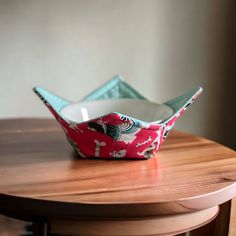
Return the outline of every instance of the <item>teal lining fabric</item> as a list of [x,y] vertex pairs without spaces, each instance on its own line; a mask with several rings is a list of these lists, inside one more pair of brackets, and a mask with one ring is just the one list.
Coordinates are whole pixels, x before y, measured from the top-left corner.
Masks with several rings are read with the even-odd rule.
[[39,87],[35,87],[34,90],[34,91],[40,95],[43,100],[49,103],[54,110],[55,110],[58,114],[62,108],[70,104],[70,102],[62,98],[61,98],[54,94],[44,89]]
[[123,98],[138,99],[146,99],[146,98],[133,88],[125,82],[123,81],[122,77],[118,76],[115,76],[115,77],[92,92],[82,99],[82,101],[89,101],[105,99],[119,99]]
[[174,112],[174,115],[172,117],[180,110],[184,107],[192,100],[193,96],[202,91],[202,88],[200,87],[198,87],[194,89],[183,95],[177,97],[165,102],[164,104],[172,108]]
[[[91,101],[105,99],[120,99],[124,98],[137,99],[143,99],[147,100],[145,97],[125,82],[123,80],[120,76],[116,76],[92,92],[82,99],[82,101]],[[173,109],[173,115],[166,120],[165,122],[169,120],[173,117],[192,100],[193,97],[198,94],[202,91],[202,87],[198,87],[185,94],[177,97],[173,99],[167,101],[163,103]],[[40,87],[35,87],[34,90],[41,98],[44,101],[50,104],[53,109],[58,113],[60,113],[60,110],[71,103],[71,102],[52,93]]]

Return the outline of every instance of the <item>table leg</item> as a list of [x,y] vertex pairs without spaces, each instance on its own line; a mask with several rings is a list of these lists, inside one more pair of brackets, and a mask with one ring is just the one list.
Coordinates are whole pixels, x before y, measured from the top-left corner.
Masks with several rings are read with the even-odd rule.
[[210,236],[208,235],[215,236],[235,236],[236,234],[231,235],[229,234],[228,233],[229,226],[230,208],[230,201],[228,201],[221,205],[220,206],[220,211],[218,215],[215,220],[204,226],[194,230],[190,232],[190,236]]
[[48,234],[48,224],[46,222],[38,220],[35,220],[33,223],[33,236],[47,236]]
[[229,229],[228,236],[232,236],[236,235],[236,198],[233,198],[231,201],[230,213],[229,216],[230,214],[229,225]]

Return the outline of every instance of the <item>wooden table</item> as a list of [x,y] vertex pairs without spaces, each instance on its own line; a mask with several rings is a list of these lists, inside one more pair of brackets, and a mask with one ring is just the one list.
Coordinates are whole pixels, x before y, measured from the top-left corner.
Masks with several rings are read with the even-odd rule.
[[218,205],[228,201],[236,195],[236,156],[235,152],[226,147],[203,138],[179,131],[172,131],[155,157],[148,160],[106,160],[84,159],[78,158],[71,147],[67,142],[62,130],[55,121],[47,119],[14,119],[0,121],[0,213],[16,218],[34,221],[34,235],[46,235],[47,230],[54,233],[63,232],[67,234],[88,235],[117,235],[152,235],[175,234],[187,231],[205,224],[214,219],[218,212]]

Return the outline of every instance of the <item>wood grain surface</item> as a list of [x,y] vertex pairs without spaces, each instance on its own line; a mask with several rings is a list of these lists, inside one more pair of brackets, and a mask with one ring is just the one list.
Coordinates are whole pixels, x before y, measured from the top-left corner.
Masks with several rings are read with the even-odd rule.
[[166,214],[183,213],[206,209],[220,204],[236,196],[236,156],[235,152],[224,146],[200,137],[178,131],[172,131],[167,139],[162,145],[156,156],[148,160],[112,160],[82,159],[77,156],[67,141],[61,128],[54,120],[44,119],[13,119],[0,121],[0,204],[1,212],[9,215],[13,214],[19,218],[22,211],[29,217],[39,216],[76,217],[113,217],[154,216]]

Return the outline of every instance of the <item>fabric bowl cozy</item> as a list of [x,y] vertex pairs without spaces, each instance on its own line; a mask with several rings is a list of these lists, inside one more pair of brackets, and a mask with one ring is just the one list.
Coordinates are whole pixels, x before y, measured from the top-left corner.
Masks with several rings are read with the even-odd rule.
[[[73,103],[50,92],[40,87],[34,87],[34,91],[44,102],[56,119],[61,125],[65,133],[68,140],[78,154],[84,158],[119,158],[146,159],[152,157],[158,150],[161,144],[177,120],[202,91],[202,87],[198,87],[182,95],[167,101],[162,104],[151,103],[141,94],[127,83],[119,76],[115,77],[89,94],[78,103]],[[122,111],[127,111],[128,114],[123,114]],[[137,116],[132,116],[132,114],[137,114]],[[102,111],[103,113],[96,113]]]

